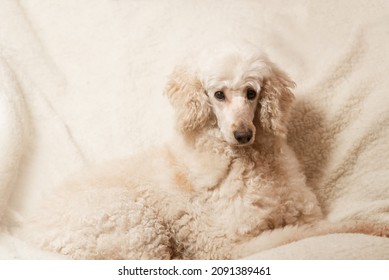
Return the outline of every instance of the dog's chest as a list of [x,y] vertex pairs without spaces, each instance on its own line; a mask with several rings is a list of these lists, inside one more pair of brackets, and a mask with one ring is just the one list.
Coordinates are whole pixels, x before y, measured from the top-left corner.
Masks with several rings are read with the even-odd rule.
[[266,227],[266,222],[264,218],[266,215],[266,210],[261,209],[252,204],[248,196],[243,194],[231,197],[220,190],[214,190],[203,196],[195,199],[191,202],[190,209],[187,214],[177,221],[179,226],[176,237],[178,242],[182,244],[184,248],[184,258],[217,259],[230,257],[227,252],[233,245],[249,239],[258,234],[258,230],[263,231]]
[[[213,169],[192,166],[185,169],[192,171],[189,178],[196,178],[192,180],[193,184],[192,189],[186,192],[189,197],[184,211],[180,212],[174,221],[173,230],[178,243],[183,245],[188,258],[223,258],[223,256],[211,255],[222,252],[221,248],[230,248],[232,244],[241,242],[251,238],[268,229],[272,213],[280,202],[278,197],[270,194],[277,185],[276,176],[270,176],[272,167],[263,165],[258,162],[245,158],[237,158],[229,162],[221,162],[217,165],[213,165]],[[198,256],[200,250],[204,255]],[[213,172],[216,168],[218,172]],[[198,178],[208,178],[203,180]]]
[[212,226],[221,229],[233,239],[239,239],[243,236],[250,235],[259,227],[264,228],[265,217],[269,216],[275,201],[267,201],[266,196],[266,192],[273,187],[269,185],[262,179],[260,175],[251,170],[234,170],[218,187],[212,190],[208,190],[203,196],[199,198],[199,204],[201,220],[206,220]]

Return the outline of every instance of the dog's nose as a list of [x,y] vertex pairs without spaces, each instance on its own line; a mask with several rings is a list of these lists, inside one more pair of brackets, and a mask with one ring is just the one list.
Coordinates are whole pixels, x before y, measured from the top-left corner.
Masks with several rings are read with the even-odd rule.
[[234,136],[236,140],[237,140],[239,144],[247,144],[251,139],[253,135],[252,129],[247,131],[234,131]]

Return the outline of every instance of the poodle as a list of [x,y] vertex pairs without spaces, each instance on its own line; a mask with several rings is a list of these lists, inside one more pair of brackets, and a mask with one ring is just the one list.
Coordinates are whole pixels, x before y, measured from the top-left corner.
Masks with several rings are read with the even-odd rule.
[[165,93],[175,110],[176,118],[176,132],[170,143],[134,156],[126,160],[116,161],[89,171],[69,180],[46,200],[38,211],[28,219],[24,227],[24,236],[42,249],[59,253],[75,259],[233,259],[245,257],[260,250],[285,243],[305,236],[328,232],[314,230],[312,225],[319,224],[323,216],[316,196],[308,186],[295,155],[287,143],[287,128],[289,113],[294,100],[292,89],[296,84],[261,52],[243,47],[232,47],[198,57],[197,63],[192,62],[175,67],[167,82]]

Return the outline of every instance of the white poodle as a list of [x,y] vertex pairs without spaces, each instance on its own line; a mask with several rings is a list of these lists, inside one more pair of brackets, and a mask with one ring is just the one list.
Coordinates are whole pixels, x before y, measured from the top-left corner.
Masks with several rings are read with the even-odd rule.
[[[167,145],[120,162],[114,162],[69,181],[51,197],[46,199],[42,207],[24,226],[24,236],[43,249],[60,253],[74,258],[91,259],[226,259],[243,257],[262,249],[287,242],[303,236],[317,234],[321,231],[298,231],[300,225],[316,222],[323,218],[315,194],[307,186],[296,158],[286,142],[288,116],[294,97],[291,90],[295,84],[261,53],[244,48],[236,47],[198,57],[197,67],[192,64],[177,67],[171,75],[166,87],[166,94],[176,111],[177,134],[173,141]],[[273,232],[273,243],[266,243],[270,235],[264,231]],[[289,226],[284,230],[272,230]]]

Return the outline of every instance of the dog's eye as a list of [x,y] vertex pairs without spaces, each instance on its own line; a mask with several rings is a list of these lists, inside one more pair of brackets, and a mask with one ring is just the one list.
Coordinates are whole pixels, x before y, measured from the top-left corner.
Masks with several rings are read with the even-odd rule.
[[225,94],[221,91],[216,91],[214,95],[216,99],[220,101],[224,101],[225,99]]
[[251,89],[247,89],[247,99],[251,100],[255,99],[257,94],[255,90]]

